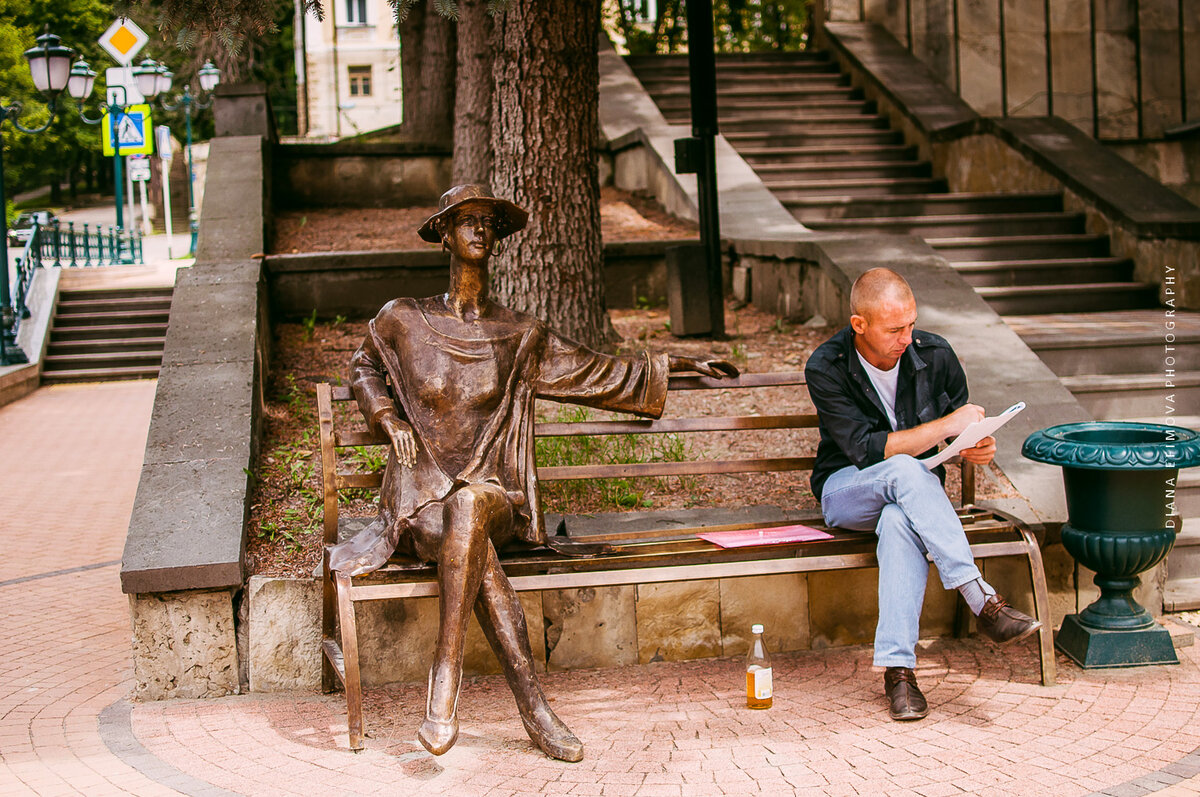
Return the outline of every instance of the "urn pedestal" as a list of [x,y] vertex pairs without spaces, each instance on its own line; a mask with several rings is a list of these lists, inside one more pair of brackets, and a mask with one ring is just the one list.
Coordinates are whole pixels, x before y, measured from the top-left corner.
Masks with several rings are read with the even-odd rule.
[[1024,443],[1023,455],[1032,460],[1062,466],[1069,520],[1062,528],[1063,545],[1078,562],[1096,573],[1094,580],[1102,595],[1080,613],[1066,616],[1056,638],[1055,647],[1085,669],[1179,663],[1169,634],[1132,596],[1140,581],[1139,574],[1159,564],[1169,553],[1177,534],[1174,500],[1178,469],[1200,465],[1200,435],[1191,430],[1167,425],[1126,422],[1086,422],[1056,426],[1031,434]]

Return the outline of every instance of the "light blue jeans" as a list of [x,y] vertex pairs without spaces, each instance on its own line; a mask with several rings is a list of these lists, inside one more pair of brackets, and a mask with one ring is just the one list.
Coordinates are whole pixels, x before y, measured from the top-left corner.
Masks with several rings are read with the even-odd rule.
[[919,634],[919,624],[930,560],[935,564],[945,589],[955,589],[982,576],[975,564],[962,525],[938,477],[910,455],[895,455],[862,470],[850,465],[832,474],[823,487],[821,506],[827,525],[859,531],[875,530],[877,537],[877,557],[879,564],[879,618],[875,638],[874,665],[884,667],[915,667],[915,647]]

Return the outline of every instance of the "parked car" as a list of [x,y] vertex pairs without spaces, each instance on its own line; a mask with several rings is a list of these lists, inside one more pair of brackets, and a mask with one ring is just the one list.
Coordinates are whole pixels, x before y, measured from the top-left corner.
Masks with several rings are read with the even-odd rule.
[[13,246],[24,246],[32,235],[34,222],[43,227],[56,221],[55,215],[51,211],[43,210],[39,211],[23,211],[17,218],[14,224],[8,231],[9,244]]

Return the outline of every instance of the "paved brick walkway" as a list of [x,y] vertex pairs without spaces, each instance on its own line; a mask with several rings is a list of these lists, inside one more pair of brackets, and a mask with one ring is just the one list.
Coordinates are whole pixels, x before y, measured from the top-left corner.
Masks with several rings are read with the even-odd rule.
[[932,706],[930,718],[913,724],[889,722],[867,648],[854,648],[776,656],[776,705],[758,713],[743,708],[741,662],[716,660],[547,675],[544,683],[560,714],[584,740],[588,757],[575,766],[554,762],[533,750],[521,729],[510,694],[498,676],[464,683],[459,744],[441,759],[429,756],[414,739],[425,701],[421,686],[371,690],[367,696],[368,750],[356,756],[346,749],[344,704],[339,696],[301,694],[131,705],[128,606],[118,587],[117,564],[142,454],[154,382],[46,388],[0,411],[0,535],[10,556],[0,587],[0,633],[6,642],[0,672],[0,794],[285,795],[289,794],[618,795],[796,794],[945,795],[1200,795],[1200,650],[1184,648],[1180,667],[1083,672],[1060,658],[1060,685],[1049,689],[1037,685],[1036,657],[1030,645],[1001,651],[977,640],[924,643],[919,674]]

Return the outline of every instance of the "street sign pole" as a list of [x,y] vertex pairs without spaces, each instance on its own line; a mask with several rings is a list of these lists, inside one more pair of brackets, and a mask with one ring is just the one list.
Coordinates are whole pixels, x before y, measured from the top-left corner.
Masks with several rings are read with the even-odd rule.
[[119,258],[122,263],[133,263],[133,255],[124,237],[124,201],[122,190],[124,182],[121,141],[119,133],[120,118],[131,104],[142,101],[129,64],[150,38],[132,20],[123,17],[117,19],[99,39],[99,43],[119,65],[119,69],[109,69],[106,73],[110,141],[113,148],[116,221],[120,252]]
[[156,138],[156,148],[159,155],[161,168],[164,211],[164,218],[167,240],[168,260],[173,259],[172,242],[172,226],[170,183],[170,170],[173,156],[169,128],[165,125],[155,128]]

